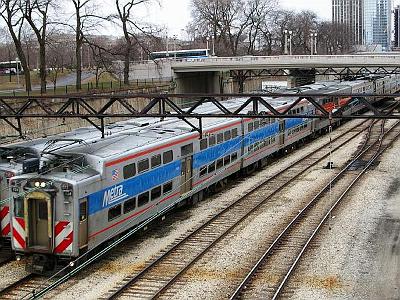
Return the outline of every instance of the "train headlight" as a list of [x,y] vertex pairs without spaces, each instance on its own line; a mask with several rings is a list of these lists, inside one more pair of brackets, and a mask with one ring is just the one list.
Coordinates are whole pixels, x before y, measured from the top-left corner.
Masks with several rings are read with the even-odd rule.
[[40,182],[36,182],[34,183],[35,187],[38,187],[36,188],[40,187]]
[[45,188],[46,187],[46,183],[45,182],[41,182],[40,185],[41,188]]
[[4,173],[6,178],[10,178],[15,176],[15,174],[14,173],[10,171],[7,171]]

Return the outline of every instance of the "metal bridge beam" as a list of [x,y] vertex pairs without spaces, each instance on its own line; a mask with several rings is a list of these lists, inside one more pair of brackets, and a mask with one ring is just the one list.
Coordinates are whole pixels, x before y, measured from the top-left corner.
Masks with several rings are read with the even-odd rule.
[[[371,94],[310,94],[302,93],[294,94],[264,93],[262,94],[227,94],[223,95],[185,94],[168,95],[164,94],[150,95],[146,94],[134,95],[129,94],[105,96],[70,97],[66,96],[54,97],[48,96],[34,97],[3,97],[0,101],[0,119],[19,133],[21,138],[23,134],[21,120],[28,118],[58,118],[62,119],[71,118],[82,118],[101,131],[103,138],[105,131],[104,118],[139,118],[143,117],[166,118],[176,118],[184,121],[193,129],[202,134],[202,118],[293,118],[328,119],[330,116],[335,119],[400,119],[400,114],[393,113],[388,116],[372,105],[372,100],[379,98],[400,98],[400,94],[387,94],[383,95]],[[322,97],[333,100],[339,98],[352,98],[347,104],[337,111],[333,113],[326,110],[317,101]],[[356,100],[360,102],[374,113],[369,116],[343,116],[343,111]],[[289,114],[291,109],[301,101],[307,101],[316,108],[314,114],[295,115]],[[278,111],[274,108],[273,103],[275,97],[287,97],[294,100],[285,111]],[[224,104],[224,99],[240,98],[245,99],[244,104],[234,111],[230,111]],[[195,110],[204,103],[212,103],[216,109],[217,113],[200,113]],[[184,109],[175,104],[174,99],[188,100],[189,106]],[[112,106],[120,104],[128,111],[123,113],[113,113]],[[140,111],[134,108],[139,99],[148,101],[147,105]],[[107,99],[103,105],[97,108],[89,100],[102,100]],[[60,100],[59,108],[53,107],[54,99]],[[260,109],[260,104],[268,108],[268,112]],[[31,111],[32,107],[39,107],[39,110]],[[99,125],[95,120],[101,121]]]

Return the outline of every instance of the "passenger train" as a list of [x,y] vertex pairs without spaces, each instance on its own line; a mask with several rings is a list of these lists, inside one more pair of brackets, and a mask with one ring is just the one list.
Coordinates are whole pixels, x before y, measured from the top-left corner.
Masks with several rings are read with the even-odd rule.
[[[119,131],[103,139],[96,138],[64,147],[45,157],[41,154],[38,170],[28,172],[7,170],[15,174],[6,176],[9,186],[12,245],[16,253],[34,256],[34,270],[40,272],[53,268],[57,263],[75,258],[93,249],[166,209],[185,202],[202,200],[205,191],[216,187],[229,176],[242,170],[251,170],[258,166],[266,166],[268,157],[291,146],[299,141],[325,129],[329,125],[326,119],[289,118],[283,119],[220,118],[207,118],[203,120],[203,135],[193,131],[185,122],[168,119],[149,124],[149,119],[143,118],[135,122],[127,121],[119,123]],[[394,75],[381,78],[343,82],[325,82],[305,86],[300,89],[307,94],[316,93],[329,95],[316,100],[329,111],[342,108],[351,98],[328,97],[335,94],[356,94],[369,93],[386,94],[400,91],[400,76]],[[279,111],[286,111],[299,96],[264,99]],[[304,100],[290,110],[289,115],[299,115],[316,114],[315,107]],[[364,107],[356,100],[343,114],[357,113]],[[232,99],[224,102],[232,107],[240,107],[244,100]],[[210,111],[210,103],[197,108],[197,112]],[[260,104],[260,110],[268,114],[268,109]],[[78,129],[75,137],[80,137]],[[44,146],[36,146],[39,151]],[[248,113],[253,108],[247,108]]]

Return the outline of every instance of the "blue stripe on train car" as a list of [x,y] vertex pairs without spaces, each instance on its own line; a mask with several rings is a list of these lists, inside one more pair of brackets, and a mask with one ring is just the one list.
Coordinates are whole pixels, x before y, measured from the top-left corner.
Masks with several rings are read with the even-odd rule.
[[89,204],[89,215],[92,215],[102,210],[120,203],[154,187],[158,186],[179,176],[181,171],[181,161],[174,161],[174,162],[134,177],[119,184],[107,188],[88,196]]
[[304,118],[288,118],[290,119],[285,119],[285,124],[286,130],[300,125],[304,123],[308,122],[308,119]]
[[241,136],[231,140],[215,146],[209,148],[201,152],[194,155],[193,160],[193,169],[197,169],[214,161],[220,158],[222,158],[226,155],[241,149]]
[[246,147],[255,143],[255,142],[263,140],[267,138],[275,135],[278,134],[279,129],[279,125],[278,123],[274,123],[267,126],[252,132],[249,134],[245,136],[245,140],[244,145]]

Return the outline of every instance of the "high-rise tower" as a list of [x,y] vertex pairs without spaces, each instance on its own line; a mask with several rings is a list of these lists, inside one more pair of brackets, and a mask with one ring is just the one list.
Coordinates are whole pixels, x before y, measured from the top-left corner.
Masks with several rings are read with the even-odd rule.
[[386,50],[390,49],[391,44],[392,0],[332,0],[332,20],[334,23],[345,24],[349,31],[344,34],[351,34],[355,45],[364,45],[368,46],[375,45],[379,45]]
[[398,49],[399,47],[400,49],[400,6],[397,6],[394,10],[394,47]]
[[345,25],[346,31],[348,31],[343,34],[347,34],[352,36],[352,40],[355,45],[361,45],[363,42],[363,0],[332,0],[332,19],[333,23]]

